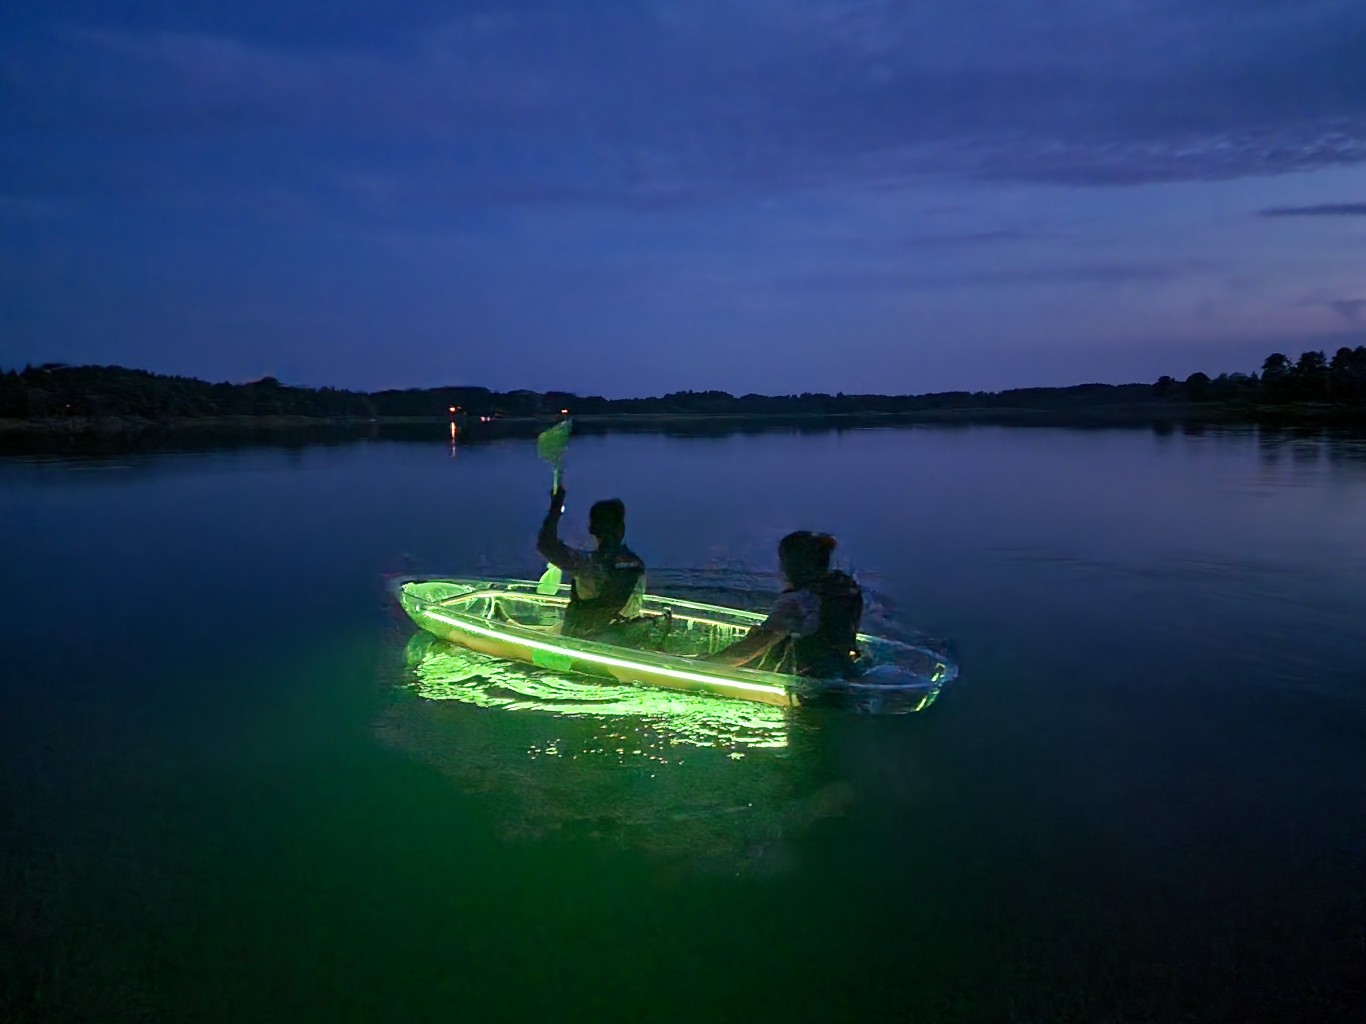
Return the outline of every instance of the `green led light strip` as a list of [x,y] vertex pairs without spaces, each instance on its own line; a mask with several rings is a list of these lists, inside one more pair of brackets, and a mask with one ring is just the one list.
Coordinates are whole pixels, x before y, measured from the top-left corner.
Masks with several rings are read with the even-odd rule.
[[450,617],[434,611],[424,610],[423,614],[431,618],[467,632],[506,642],[516,643],[526,647],[603,665],[665,676],[679,680],[713,686],[722,686],[762,693],[787,696],[786,688],[745,682],[662,667],[564,647],[529,638],[511,635]]

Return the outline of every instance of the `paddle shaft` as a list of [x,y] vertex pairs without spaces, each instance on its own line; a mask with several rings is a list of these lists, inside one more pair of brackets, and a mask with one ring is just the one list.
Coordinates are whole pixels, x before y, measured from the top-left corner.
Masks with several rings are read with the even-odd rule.
[[[559,490],[563,455],[568,442],[569,422],[567,420],[538,437],[538,454],[551,463],[553,469],[552,486],[552,496]],[[561,569],[553,564],[548,564],[537,585],[537,592],[544,595],[558,592],[562,579]]]

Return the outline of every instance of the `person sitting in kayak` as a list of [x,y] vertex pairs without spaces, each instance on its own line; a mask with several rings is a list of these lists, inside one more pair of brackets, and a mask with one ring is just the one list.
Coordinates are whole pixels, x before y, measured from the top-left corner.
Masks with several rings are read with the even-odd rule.
[[569,547],[558,537],[558,524],[563,512],[565,491],[562,486],[552,494],[550,506],[539,533],[537,549],[543,558],[571,575],[571,594],[565,615],[562,633],[567,636],[586,638],[598,636],[610,627],[640,616],[646,584],[645,564],[625,543],[625,508],[623,502],[614,498],[596,502],[589,510],[589,530],[597,541],[596,550],[590,552]]
[[857,655],[856,639],[863,609],[863,597],[859,585],[847,574],[829,569],[829,561],[837,542],[829,535],[799,530],[784,537],[779,545],[779,561],[789,587],[777,598],[764,622],[752,628],[744,638],[702,659],[732,666],[766,668],[820,678],[852,676]]

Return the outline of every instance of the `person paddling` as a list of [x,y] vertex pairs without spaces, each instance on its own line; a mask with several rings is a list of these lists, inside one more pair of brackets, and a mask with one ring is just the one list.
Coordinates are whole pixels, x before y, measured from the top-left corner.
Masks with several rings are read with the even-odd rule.
[[581,638],[594,638],[612,626],[640,616],[646,585],[645,563],[625,543],[625,506],[621,500],[614,498],[596,502],[589,510],[589,530],[598,543],[594,551],[585,551],[568,546],[558,537],[558,525],[563,513],[566,490],[557,485],[538,536],[537,551],[549,562],[572,575],[571,592],[563,624],[563,635]]
[[857,654],[856,639],[863,609],[863,595],[858,583],[847,574],[829,569],[829,561],[837,542],[828,534],[798,531],[785,536],[779,544],[779,561],[789,586],[775,601],[767,618],[737,642],[701,659],[738,667],[764,667],[819,678],[847,677],[854,673]]

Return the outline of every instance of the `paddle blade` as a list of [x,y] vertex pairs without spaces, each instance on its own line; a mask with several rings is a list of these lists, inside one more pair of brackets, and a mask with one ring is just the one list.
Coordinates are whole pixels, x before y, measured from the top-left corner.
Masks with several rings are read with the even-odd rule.
[[559,590],[562,578],[562,573],[559,567],[552,564],[547,566],[538,583],[536,589],[537,593],[543,595],[553,595]]
[[565,419],[539,435],[537,442],[538,455],[544,461],[557,465],[562,459],[569,440],[571,428],[571,420]]

